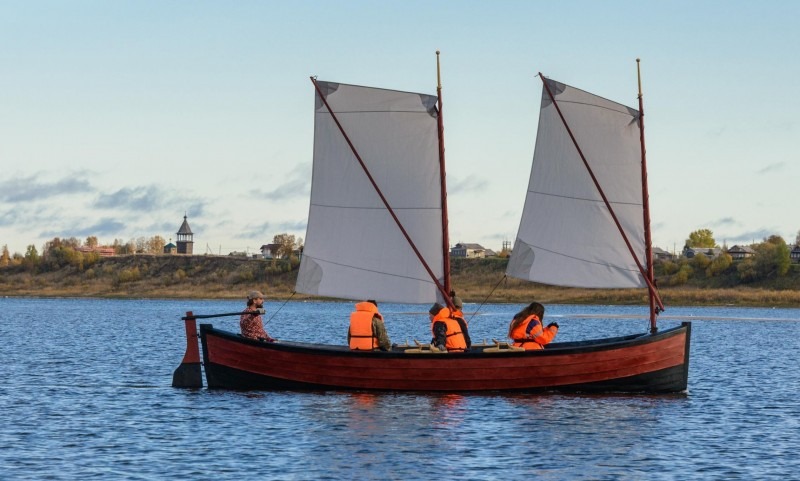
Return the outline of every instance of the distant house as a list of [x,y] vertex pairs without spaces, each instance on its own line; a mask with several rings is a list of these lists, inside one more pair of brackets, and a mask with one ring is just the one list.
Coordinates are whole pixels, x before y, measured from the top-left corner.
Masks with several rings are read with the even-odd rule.
[[486,249],[479,244],[469,243],[459,243],[450,249],[450,257],[473,258],[482,258],[486,257]]
[[164,246],[163,253],[166,254],[177,254],[177,246],[171,242],[170,242]]
[[728,249],[727,253],[731,256],[733,260],[741,260],[755,255],[755,251],[749,246],[743,246],[735,245]]
[[282,244],[276,244],[272,243],[270,244],[262,245],[260,248],[261,254],[264,259],[270,259],[277,258]]
[[791,261],[796,263],[800,263],[800,244],[794,246],[790,252],[790,257]]
[[77,248],[77,251],[84,253],[92,252],[96,253],[101,257],[110,257],[115,255],[115,248],[106,246],[102,247],[98,246],[93,247],[85,246],[81,246]]
[[663,249],[656,247],[652,247],[652,255],[654,260],[674,260],[675,256],[671,253]]
[[683,256],[690,259],[694,257],[698,254],[702,254],[709,258],[709,259],[713,259],[719,256],[723,252],[721,248],[717,247],[712,248],[698,247],[691,247],[685,246],[683,252]]

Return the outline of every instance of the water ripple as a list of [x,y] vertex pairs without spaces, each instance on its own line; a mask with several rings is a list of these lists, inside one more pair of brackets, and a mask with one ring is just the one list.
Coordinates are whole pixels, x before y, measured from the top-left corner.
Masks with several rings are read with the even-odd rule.
[[[799,351],[800,311],[791,309],[674,308],[671,315],[694,317],[689,393],[669,396],[594,395],[441,395],[414,393],[327,392],[225,392],[171,389],[171,375],[182,357],[185,343],[179,318],[185,310],[210,313],[237,310],[239,303],[204,301],[126,301],[50,299],[0,299],[0,333],[7,341],[0,353],[0,469],[3,479],[288,479],[487,479],[533,477],[546,480],[794,479],[800,467],[795,454],[800,450]],[[561,325],[560,339],[642,332],[647,324],[633,307],[583,306],[548,306]],[[309,321],[314,320],[313,341],[342,343],[350,304],[289,303],[282,314],[267,327],[278,338],[307,338]],[[387,305],[384,309],[390,334],[397,341],[428,336],[424,309]],[[499,338],[517,306],[490,305],[470,322],[474,338]],[[43,309],[58,313],[57,322],[31,313]],[[215,324],[235,330],[235,321],[221,320]],[[323,306],[329,316],[321,320],[318,313]]]

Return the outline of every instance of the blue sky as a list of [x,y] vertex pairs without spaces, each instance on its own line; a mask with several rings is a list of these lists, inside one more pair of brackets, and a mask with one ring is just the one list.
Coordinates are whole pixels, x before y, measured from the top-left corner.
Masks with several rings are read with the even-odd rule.
[[641,57],[654,246],[680,249],[691,231],[709,227],[720,244],[750,243],[776,233],[792,243],[800,228],[800,218],[793,214],[800,168],[797,145],[800,96],[797,90],[800,2],[690,1],[503,1],[293,2],[0,1],[0,244],[17,253],[56,237],[97,236],[101,242],[157,235],[173,240],[185,212],[195,233],[195,252],[255,251],[281,232],[304,237],[310,181],[313,128],[313,88],[308,78],[436,94],[435,50],[441,50],[451,242],[476,242],[498,251],[504,240],[513,241],[521,213],[534,146],[541,86],[537,73],[631,106],[636,106],[636,57]]

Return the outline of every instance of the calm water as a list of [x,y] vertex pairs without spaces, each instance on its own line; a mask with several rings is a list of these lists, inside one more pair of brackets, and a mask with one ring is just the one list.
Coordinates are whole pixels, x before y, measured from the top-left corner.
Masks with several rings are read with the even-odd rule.
[[[800,479],[800,309],[668,308],[659,325],[667,328],[688,317],[694,321],[688,394],[663,396],[597,395],[443,395],[409,394],[257,392],[246,393],[172,389],[172,373],[182,359],[185,343],[181,316],[189,309],[200,315],[241,309],[239,302],[130,300],[0,299],[0,414],[0,479],[512,479],[524,476],[547,480]],[[643,308],[551,305],[545,317],[560,322],[559,341],[646,331]],[[287,303],[266,326],[273,337],[343,343],[350,304]],[[428,338],[425,306],[381,305],[393,342]],[[470,321],[473,340],[500,338],[517,305],[488,305]],[[213,324],[236,330],[236,319],[223,317]],[[266,306],[273,313],[281,304],[274,301]]]

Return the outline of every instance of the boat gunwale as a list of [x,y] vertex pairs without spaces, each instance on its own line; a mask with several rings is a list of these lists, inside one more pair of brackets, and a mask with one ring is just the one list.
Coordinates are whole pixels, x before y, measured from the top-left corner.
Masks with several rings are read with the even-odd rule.
[[[487,353],[473,345],[473,349],[465,352],[436,353],[426,352],[407,352],[396,347],[390,351],[355,351],[344,345],[320,344],[291,341],[266,342],[254,339],[245,338],[240,334],[215,328],[210,324],[200,324],[200,338],[204,340],[207,335],[215,336],[238,343],[245,344],[265,349],[309,354],[375,358],[380,359],[406,359],[443,360],[485,358],[562,355],[587,353],[631,347],[660,341],[682,334],[686,334],[691,325],[688,320],[679,325],[656,333],[640,333],[614,337],[548,344],[545,349],[522,351],[512,350]],[[496,347],[492,344],[486,344],[485,348]],[[411,346],[407,348],[415,350],[416,346]],[[207,345],[203,342],[204,352]]]

